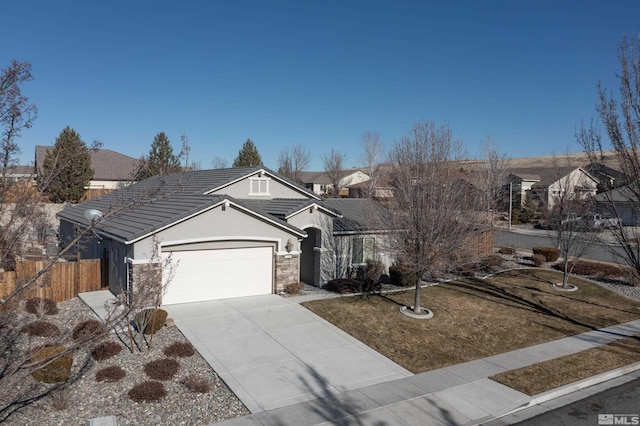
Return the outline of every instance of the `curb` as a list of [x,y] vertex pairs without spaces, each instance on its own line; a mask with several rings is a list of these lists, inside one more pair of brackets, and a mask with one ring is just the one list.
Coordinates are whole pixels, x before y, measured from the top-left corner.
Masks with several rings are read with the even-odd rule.
[[640,370],[640,361],[635,363],[622,367],[592,376],[588,378],[553,389],[533,396],[530,401],[508,412],[501,415],[500,417],[506,416],[560,397],[610,380]]

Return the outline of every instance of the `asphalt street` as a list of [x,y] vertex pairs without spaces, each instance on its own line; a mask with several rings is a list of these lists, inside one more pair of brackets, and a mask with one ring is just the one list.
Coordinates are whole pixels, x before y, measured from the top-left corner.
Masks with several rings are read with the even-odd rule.
[[524,421],[517,424],[524,426],[550,426],[617,425],[640,425],[640,378],[623,385],[606,390],[602,392]]

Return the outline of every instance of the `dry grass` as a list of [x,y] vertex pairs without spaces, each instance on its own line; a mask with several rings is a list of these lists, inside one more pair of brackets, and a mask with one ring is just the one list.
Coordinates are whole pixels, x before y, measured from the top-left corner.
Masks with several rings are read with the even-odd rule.
[[499,374],[490,378],[496,381],[531,396],[605,372],[640,361],[640,337],[636,336],[616,341],[610,344],[555,359]]
[[561,281],[561,275],[555,271],[532,269],[510,271],[485,279],[466,279],[423,289],[421,304],[434,312],[435,316],[432,320],[414,320],[399,313],[399,306],[413,304],[414,291],[409,291],[379,296],[359,296],[329,299],[303,303],[306,307],[414,373],[418,373],[489,356],[640,318],[640,303],[634,302],[587,281],[573,278],[569,282],[579,286],[578,292],[566,293],[555,291],[549,285]]

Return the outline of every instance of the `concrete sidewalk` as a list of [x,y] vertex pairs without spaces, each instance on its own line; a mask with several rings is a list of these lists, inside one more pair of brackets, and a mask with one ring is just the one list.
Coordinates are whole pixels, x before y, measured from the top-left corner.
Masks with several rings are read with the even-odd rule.
[[571,394],[577,395],[576,399],[584,398],[591,389],[594,394],[609,386],[615,386],[640,375],[640,363],[606,373],[532,397],[493,381],[489,377],[498,373],[519,368],[609,343],[615,340],[640,333],[640,319],[631,322],[588,332],[554,341],[416,375],[324,397],[219,423],[224,426],[269,425],[371,424],[382,425],[466,425],[485,424],[500,425],[523,420],[555,407],[552,401],[557,401],[558,406],[571,402]]

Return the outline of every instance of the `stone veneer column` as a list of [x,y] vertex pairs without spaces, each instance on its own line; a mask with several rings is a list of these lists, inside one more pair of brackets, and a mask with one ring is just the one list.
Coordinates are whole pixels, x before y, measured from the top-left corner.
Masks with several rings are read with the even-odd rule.
[[136,264],[132,265],[132,282],[134,302],[142,307],[149,307],[156,306],[161,299],[162,289],[162,263],[144,263],[142,264]]
[[290,284],[296,283],[300,281],[299,258],[299,254],[285,253],[287,254],[275,254],[275,289],[276,293],[284,292],[285,287]]

